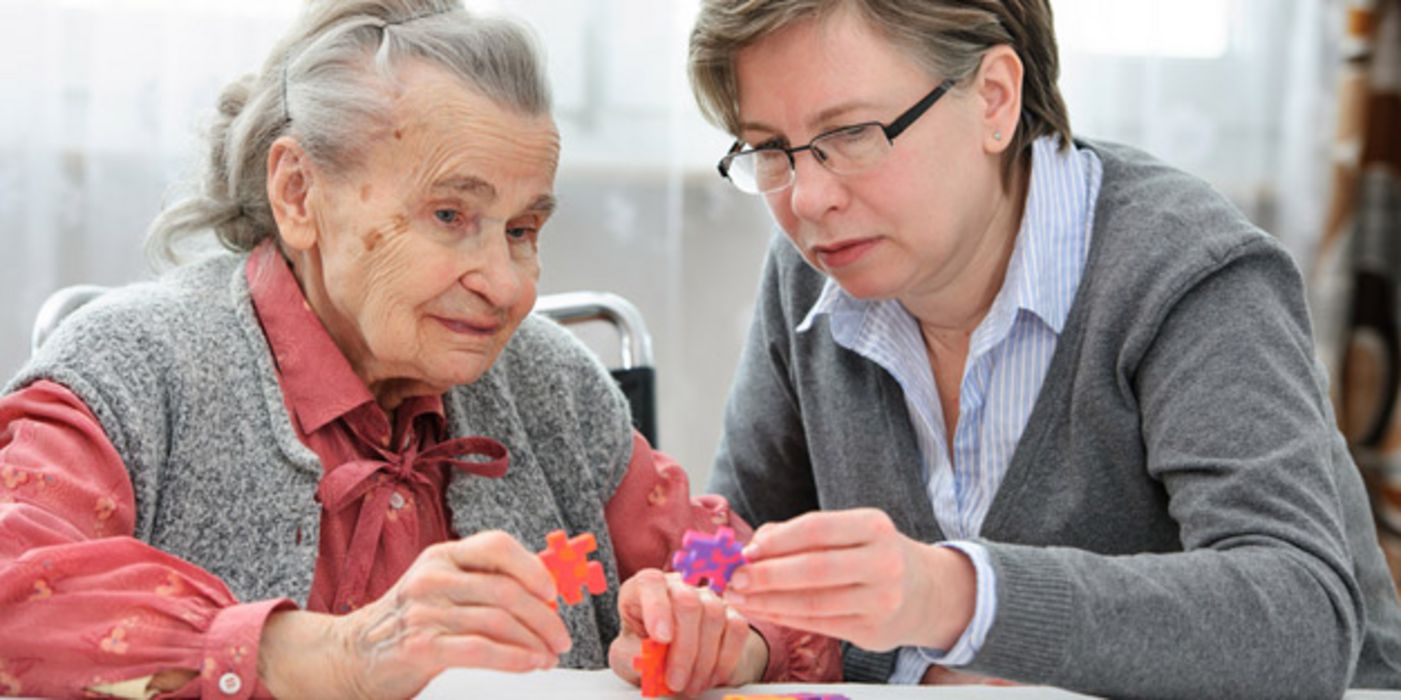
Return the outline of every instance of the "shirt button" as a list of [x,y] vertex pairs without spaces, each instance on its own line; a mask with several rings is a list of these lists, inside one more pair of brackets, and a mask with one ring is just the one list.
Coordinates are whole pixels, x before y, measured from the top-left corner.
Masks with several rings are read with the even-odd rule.
[[235,673],[230,672],[222,675],[219,680],[219,688],[225,695],[235,695],[241,690],[242,686],[241,678]]
[[405,504],[405,499],[401,493],[396,491],[391,494],[389,501],[389,504],[395,511],[403,508]]

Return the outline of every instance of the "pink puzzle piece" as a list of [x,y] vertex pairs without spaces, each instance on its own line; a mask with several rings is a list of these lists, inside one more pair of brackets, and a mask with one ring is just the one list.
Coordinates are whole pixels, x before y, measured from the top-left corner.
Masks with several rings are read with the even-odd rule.
[[586,587],[591,594],[597,595],[606,590],[606,580],[601,563],[587,559],[588,554],[595,551],[597,547],[595,537],[589,532],[567,539],[564,530],[556,530],[546,535],[547,549],[538,554],[554,578],[558,592],[567,604],[573,605],[582,601],[581,587]]
[[747,561],[741,553],[742,545],[735,541],[734,533],[729,527],[719,527],[714,535],[708,535],[694,530],[687,531],[683,537],[683,548],[673,555],[672,568],[683,575],[684,580],[691,585],[700,585],[704,580],[716,594],[723,594],[733,571]]

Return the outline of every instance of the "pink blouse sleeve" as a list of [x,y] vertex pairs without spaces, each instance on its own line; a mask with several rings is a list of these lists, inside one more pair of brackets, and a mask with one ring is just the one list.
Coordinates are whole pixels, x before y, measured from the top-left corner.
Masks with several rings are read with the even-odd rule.
[[[618,559],[620,576],[625,580],[643,568],[670,570],[671,554],[679,548],[685,532],[690,529],[714,532],[717,527],[724,526],[733,529],[738,540],[747,542],[753,533],[752,528],[731,510],[725,497],[709,494],[691,497],[688,476],[682,467],[667,454],[653,450],[644,437],[634,431],[632,459],[624,479],[606,507],[605,514]],[[841,680],[840,645],[833,639],[772,624],[754,622],[753,626],[767,642],[770,650],[764,682],[831,682]]]
[[147,677],[164,670],[196,670],[197,676],[176,695],[237,698],[266,693],[257,678],[258,644],[267,614],[293,604],[285,599],[240,605],[223,583],[204,570],[133,539],[135,507],[131,482],[122,461],[94,415],[74,393],[52,382],[42,381],[0,399],[0,695],[73,696],[89,695],[98,687]]

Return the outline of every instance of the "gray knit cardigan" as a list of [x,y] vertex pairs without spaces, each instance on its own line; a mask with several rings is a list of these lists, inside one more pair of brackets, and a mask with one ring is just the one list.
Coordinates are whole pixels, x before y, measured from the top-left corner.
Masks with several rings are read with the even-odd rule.
[[[71,389],[93,410],[129,471],[136,497],[135,537],[201,567],[223,580],[242,602],[285,596],[305,603],[318,550],[321,507],[314,497],[324,465],[297,437],[283,401],[267,342],[255,315],[243,272],[246,256],[226,255],[169,273],[158,280],[112,291],[68,318],[5,391],[47,378]],[[443,398],[451,436],[485,435],[503,442],[511,452],[508,475],[495,480],[454,472],[446,492],[454,530],[462,536],[488,529],[504,530],[530,549],[542,549],[548,531],[593,532],[609,584],[607,593],[561,609],[574,643],[562,664],[582,668],[605,667],[607,645],[617,633],[616,596],[619,580],[604,508],[625,474],[632,449],[627,403],[596,358],[556,324],[531,316],[525,320],[492,368],[473,384],[453,388]]]
[[[1378,545],[1362,480],[1335,425],[1324,374],[1315,359],[1301,277],[1285,251],[1206,185],[1130,148],[1088,142],[1105,167],[1085,271],[1035,406],[980,532],[997,579],[996,618],[969,671],[1114,697],[1219,698],[1336,697],[1347,686],[1401,688],[1401,607]],[[902,532],[927,543],[944,539],[924,487],[920,455],[898,383],[878,365],[834,343],[825,317],[803,334],[793,330],[811,309],[825,281],[782,239],[770,249],[755,317],[727,411],[712,487],[755,526],[816,508],[883,507]],[[844,658],[848,679],[885,681],[895,658],[850,647]]]

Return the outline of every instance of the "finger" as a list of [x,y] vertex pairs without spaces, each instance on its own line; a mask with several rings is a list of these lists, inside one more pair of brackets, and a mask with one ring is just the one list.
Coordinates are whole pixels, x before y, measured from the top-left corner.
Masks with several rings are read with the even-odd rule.
[[609,661],[610,667],[619,678],[631,684],[640,685],[640,675],[633,665],[633,660],[641,655],[641,638],[632,632],[625,630],[611,643],[609,650]]
[[622,632],[630,631],[645,636],[645,618],[641,600],[641,591],[648,577],[656,578],[652,570],[644,569],[628,579],[623,581],[618,591],[618,609]]
[[742,566],[731,577],[727,590],[745,596],[763,592],[839,587],[882,581],[901,581],[904,559],[892,548],[867,545],[815,550],[772,557]]
[[697,589],[678,582],[670,590],[672,611],[675,623],[674,638],[668,651],[667,662],[667,683],[670,688],[678,690],[686,687],[696,659],[702,608]]
[[501,574],[487,573],[460,573],[451,579],[453,585],[445,595],[450,602],[457,605],[496,607],[508,612],[556,653],[568,651],[572,644],[568,631],[558,614],[547,602],[536,597],[521,586],[518,580]]
[[556,598],[556,589],[550,573],[536,554],[526,549],[513,537],[501,531],[485,531],[442,545],[450,561],[461,570],[503,574],[517,580],[524,589],[541,600],[552,601]]
[[709,589],[700,589],[701,612],[696,657],[691,670],[689,683],[685,688],[686,695],[696,695],[705,690],[713,675],[720,645],[725,628],[725,604]]
[[501,643],[481,636],[443,636],[434,641],[434,651],[441,666],[453,667],[481,668],[512,672],[523,672],[552,668],[559,662],[555,656],[512,645]]
[[769,592],[727,596],[728,602],[749,617],[760,617],[770,619],[777,615],[817,618],[831,618],[835,617],[884,615],[893,611],[894,597],[871,585],[859,584],[855,585]]
[[504,645],[519,647],[544,654],[558,654],[545,640],[528,628],[518,619],[508,612],[499,608],[484,606],[471,606],[467,607],[437,608],[425,614],[439,618],[433,621],[448,635],[459,636],[480,636]]
[[649,576],[639,583],[638,594],[647,637],[669,644],[673,638],[675,624],[668,584],[665,578],[660,575]]
[[731,608],[727,608],[723,635],[710,685],[712,687],[731,684],[731,680],[739,663],[751,630],[747,620],[737,611]]
[[747,560],[753,561],[811,550],[849,547],[876,540],[897,530],[884,512],[870,508],[848,510],[811,512],[780,523],[769,523],[760,527],[742,551]]

